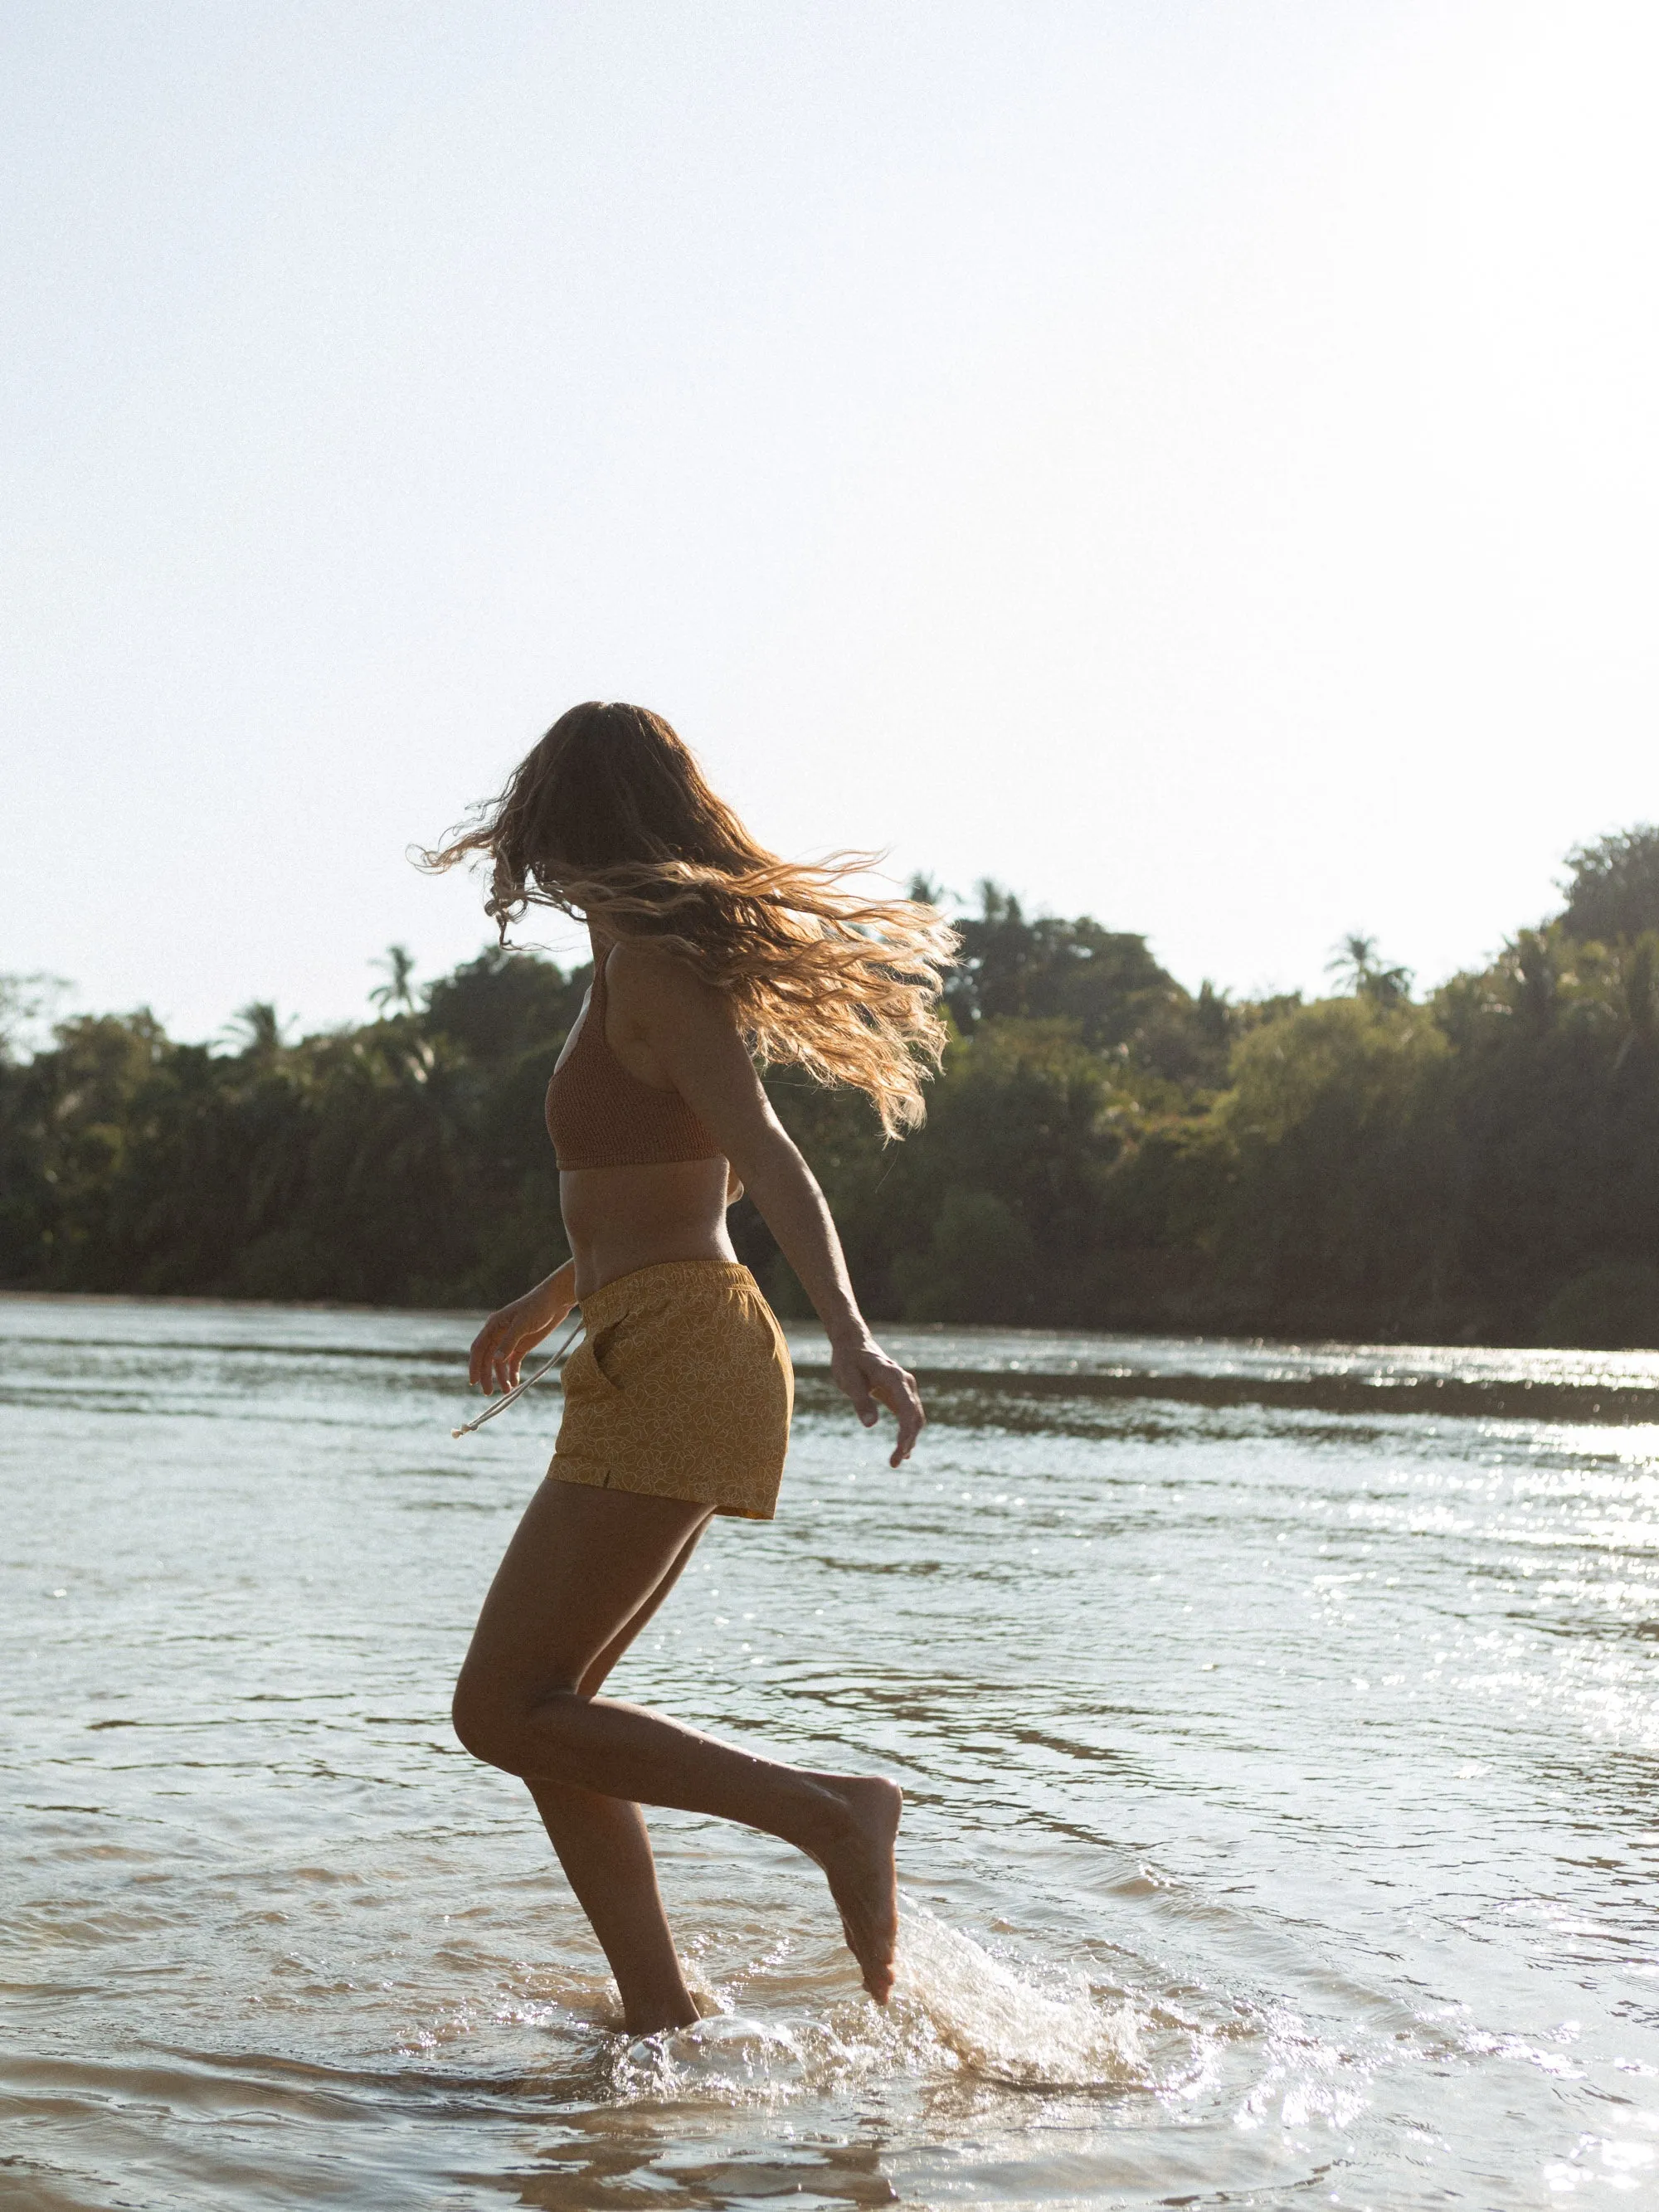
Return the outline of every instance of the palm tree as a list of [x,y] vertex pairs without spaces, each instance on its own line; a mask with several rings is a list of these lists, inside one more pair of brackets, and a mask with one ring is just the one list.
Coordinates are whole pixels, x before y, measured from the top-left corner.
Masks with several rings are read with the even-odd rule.
[[271,1002],[252,1000],[236,1011],[222,1034],[226,1041],[237,1044],[242,1057],[262,1061],[273,1060],[285,1046],[284,1024]]
[[42,1036],[49,1030],[57,1006],[71,988],[65,980],[46,974],[39,973],[0,975],[0,1066],[25,1056],[36,1048]]
[[1380,1006],[1396,1006],[1409,999],[1413,974],[1408,968],[1384,963],[1375,936],[1351,932],[1340,939],[1325,969],[1346,987],[1346,994],[1366,998]]
[[411,984],[416,962],[405,946],[395,944],[389,946],[383,958],[370,963],[385,970],[386,980],[372,989],[368,994],[370,1003],[379,1008],[383,1017],[395,1011],[412,1013],[416,1007]]

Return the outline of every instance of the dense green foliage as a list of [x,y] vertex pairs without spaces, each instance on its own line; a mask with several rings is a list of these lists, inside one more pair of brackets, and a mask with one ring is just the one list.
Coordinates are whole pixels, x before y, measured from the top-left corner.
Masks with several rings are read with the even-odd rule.
[[[1642,829],[1575,852],[1564,914],[1516,937],[1489,970],[1458,975],[1422,1000],[1367,938],[1347,938],[1333,964],[1337,995],[1243,1004],[1180,987],[1136,935],[1024,912],[1006,891],[983,885],[947,995],[954,1035],[922,1133],[887,1147],[865,1103],[780,1073],[769,1088],[830,1195],[866,1307],[875,1317],[1581,1344],[1659,1344],[1659,830]],[[544,1088],[587,981],[527,952],[490,951],[421,990],[394,947],[365,1025],[289,1043],[270,1006],[245,1007],[224,1048],[172,1043],[147,1013],[67,1020],[47,1048],[0,1057],[0,1279],[11,1285],[480,1306],[517,1292],[563,1255],[556,1171],[541,1118]],[[751,1206],[733,1214],[738,1245],[784,1308],[800,1310],[800,1293]]]

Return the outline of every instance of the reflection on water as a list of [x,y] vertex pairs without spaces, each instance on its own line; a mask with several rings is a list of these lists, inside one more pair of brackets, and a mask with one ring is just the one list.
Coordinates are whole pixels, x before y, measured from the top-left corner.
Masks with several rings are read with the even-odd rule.
[[536,1397],[457,1444],[463,1322],[426,1316],[0,1300],[8,1856],[0,1872],[0,2203],[37,2207],[543,2206],[1280,2204],[1531,2206],[1583,2195],[1641,2199],[1659,2184],[1659,1357],[1231,1345],[960,1331],[906,1334],[902,1354],[927,1376],[934,1424],[902,1475],[830,1397],[803,1338],[801,1416],[779,1522],[717,1528],[617,1686],[721,1733],[823,1765],[879,1765],[907,1787],[901,1983],[884,2015],[861,1996],[816,1874],[775,1842],[682,1814],[655,1815],[665,1891],[708,2018],[678,2037],[629,2043],[602,1966],[515,1784],[459,1755],[445,1720],[448,1686],[494,1559],[542,1465],[557,1404]]

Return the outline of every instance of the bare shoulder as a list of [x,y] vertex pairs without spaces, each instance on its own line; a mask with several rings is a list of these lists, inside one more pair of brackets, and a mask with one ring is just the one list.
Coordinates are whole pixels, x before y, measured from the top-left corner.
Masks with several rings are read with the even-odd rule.
[[630,1019],[648,1025],[700,1026],[711,1022],[730,1026],[730,1018],[723,994],[701,979],[682,957],[643,939],[622,939],[611,950],[605,976],[613,1003]]

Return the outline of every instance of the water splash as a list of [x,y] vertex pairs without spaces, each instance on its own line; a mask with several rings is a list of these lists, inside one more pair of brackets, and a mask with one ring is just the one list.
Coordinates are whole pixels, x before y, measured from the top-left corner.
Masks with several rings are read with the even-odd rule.
[[1138,2019],[1127,2001],[1104,2002],[1078,1976],[1046,1989],[919,1905],[908,1902],[902,1911],[895,1990],[888,2007],[878,2008],[863,1996],[831,1998],[820,2010],[761,2014],[717,1988],[703,1991],[720,2009],[675,2035],[618,2041],[610,2057],[610,2087],[620,2100],[783,2101],[862,2080],[976,2081],[1022,2087],[1082,2091],[1152,2086]]
[[925,1908],[911,1903],[903,1912],[893,2008],[925,2022],[941,2054],[949,2054],[957,2068],[988,2080],[1030,2087],[1087,2088],[1146,2083],[1150,2079],[1138,2021],[1128,2002],[1103,2002],[1080,1977],[1072,1977],[1057,1989],[1044,1990]]

